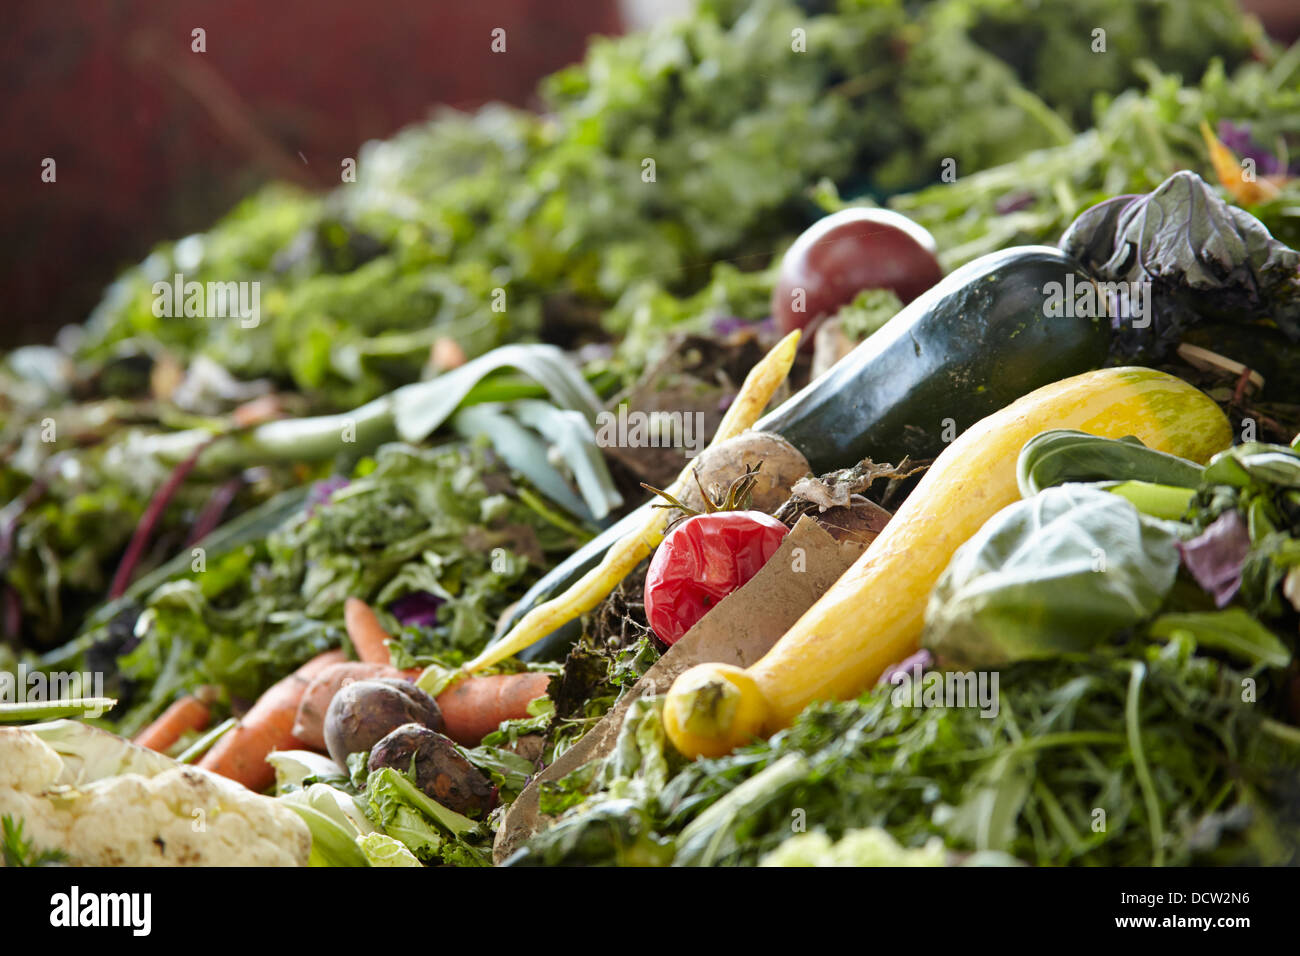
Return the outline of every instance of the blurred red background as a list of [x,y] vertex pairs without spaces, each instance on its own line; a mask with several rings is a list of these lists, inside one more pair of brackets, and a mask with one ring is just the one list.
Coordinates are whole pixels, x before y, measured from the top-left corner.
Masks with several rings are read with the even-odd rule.
[[[0,110],[0,317],[0,347],[49,339],[59,326],[83,319],[118,270],[140,259],[156,241],[202,229],[262,181],[277,177],[324,188],[338,183],[341,159],[356,156],[360,144],[424,117],[435,103],[468,108],[493,99],[527,106],[538,78],[582,57],[590,35],[620,31],[619,5],[611,0],[494,0],[478,3],[443,0],[386,0],[382,3],[329,0],[58,0],[8,5],[1,45],[4,95]],[[506,29],[506,54],[491,52],[492,29]],[[41,182],[42,160],[56,160],[57,182]],[[192,52],[192,29],[206,30],[206,53]]]
[[[389,0],[377,3],[336,0],[56,0],[8,5],[0,43],[3,98],[0,111],[0,348],[50,339],[59,326],[83,319],[117,271],[139,260],[155,242],[205,228],[260,183],[275,177],[326,188],[337,183],[342,157],[355,156],[361,143],[424,117],[435,103],[469,108],[494,99],[528,106],[538,78],[582,56],[590,36],[621,31],[620,7],[644,18],[682,11],[687,0]],[[1300,0],[1244,0],[1280,40],[1300,34]],[[491,53],[491,30],[507,30],[507,54]],[[41,182],[41,163],[48,156],[57,162],[57,183]],[[193,53],[191,30],[206,30],[206,53]]]

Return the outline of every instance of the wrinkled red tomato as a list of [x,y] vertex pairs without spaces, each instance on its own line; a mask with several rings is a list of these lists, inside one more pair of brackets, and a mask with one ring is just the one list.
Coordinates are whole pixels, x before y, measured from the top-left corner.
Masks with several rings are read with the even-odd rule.
[[750,580],[775,552],[789,529],[774,517],[758,511],[727,511],[693,516],[675,527],[659,546],[651,561],[645,584],[645,609],[649,624],[659,638],[670,645],[676,642],[717,603]]

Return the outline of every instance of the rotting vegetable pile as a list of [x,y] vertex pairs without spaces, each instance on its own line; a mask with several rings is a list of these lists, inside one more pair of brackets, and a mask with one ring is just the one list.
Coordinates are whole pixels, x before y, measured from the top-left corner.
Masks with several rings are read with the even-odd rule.
[[[207,233],[166,244],[115,284],[85,326],[6,357],[0,372],[2,671],[103,674],[104,717],[73,723],[92,700],[0,700],[0,798],[5,864],[106,862],[75,822],[173,787],[257,817],[264,843],[186,861],[141,833],[118,862],[348,865],[1282,864],[1300,862],[1300,451],[1300,213],[1300,47],[1277,51],[1225,2],[1045,5],[1027,12],[990,0],[819,4],[716,2],[649,33],[594,44],[586,62],[544,82],[545,116],[497,107],[438,117],[362,152],[358,181],[320,198],[268,187]],[[264,296],[258,325],[158,317],[154,286],[179,272],[196,281],[259,280]],[[808,595],[794,542],[810,543],[834,583]],[[758,587],[789,617],[778,626],[749,613]],[[1104,22],[1114,49],[1099,60],[1086,39]],[[597,437],[617,419],[622,448]]]

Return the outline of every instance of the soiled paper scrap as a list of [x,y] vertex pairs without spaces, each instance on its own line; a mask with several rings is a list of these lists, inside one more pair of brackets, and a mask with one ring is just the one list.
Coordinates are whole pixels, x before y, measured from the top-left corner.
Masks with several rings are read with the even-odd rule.
[[542,782],[560,779],[584,764],[604,757],[612,750],[630,704],[641,696],[665,693],[679,674],[700,663],[713,662],[748,667],[762,656],[839,577],[866,548],[860,540],[836,541],[807,515],[800,520],[765,566],[745,585],[722,601],[662,656],[605,717],[577,743],[531,780],[508,811],[494,843],[494,857],[498,863],[551,821],[539,813],[539,788]]

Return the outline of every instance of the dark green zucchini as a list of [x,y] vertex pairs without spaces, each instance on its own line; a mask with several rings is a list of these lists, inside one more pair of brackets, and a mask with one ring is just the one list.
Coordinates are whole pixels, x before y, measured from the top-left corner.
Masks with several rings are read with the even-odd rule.
[[[1048,317],[1045,305],[1051,283],[1082,285],[1090,280],[1075,261],[1051,246],[1018,247],[986,256],[959,268],[915,300],[835,366],[763,418],[754,427],[780,434],[806,455],[815,473],[851,466],[867,456],[880,462],[933,457],[965,428],[1038,387],[1102,365],[1110,342],[1109,323],[1095,318]],[[643,519],[640,508],[583,547],[532,587],[499,631],[500,635],[531,607],[559,593],[601,559],[609,546]],[[528,661],[561,658],[579,632],[577,623],[559,630],[519,655]]]

